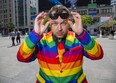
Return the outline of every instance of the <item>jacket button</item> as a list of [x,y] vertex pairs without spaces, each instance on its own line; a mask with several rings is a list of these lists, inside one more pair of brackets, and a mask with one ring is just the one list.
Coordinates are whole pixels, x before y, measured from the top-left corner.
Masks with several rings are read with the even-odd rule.
[[61,73],[64,71],[60,70],[60,74]]

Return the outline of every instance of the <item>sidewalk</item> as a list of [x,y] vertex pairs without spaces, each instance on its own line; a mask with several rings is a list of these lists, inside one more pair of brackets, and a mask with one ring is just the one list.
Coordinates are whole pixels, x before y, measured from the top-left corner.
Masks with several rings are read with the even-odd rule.
[[[16,57],[17,51],[19,47],[19,45],[12,47],[11,46],[11,40],[7,37],[0,37],[0,83],[35,83],[36,79],[35,75],[38,73],[38,65],[37,60],[33,62],[29,63],[24,63],[18,62]],[[104,52],[104,58],[101,60],[93,61],[86,58],[84,58],[84,70],[87,76],[89,83],[116,83],[116,64],[115,66],[116,60],[115,61],[116,57],[116,38],[115,40],[111,40],[107,38],[96,38],[97,42],[98,40],[101,45],[102,45]],[[25,38],[20,39],[22,40]]]
[[98,42],[102,45],[104,52],[104,56],[102,60],[99,60],[93,61],[85,58],[84,67],[85,71],[87,75],[87,77],[89,81],[89,83],[116,83],[116,64],[115,66],[116,60],[115,61],[116,57],[116,49],[115,51],[116,45],[116,38],[115,40],[111,40],[107,38],[98,38],[95,40],[100,41]]

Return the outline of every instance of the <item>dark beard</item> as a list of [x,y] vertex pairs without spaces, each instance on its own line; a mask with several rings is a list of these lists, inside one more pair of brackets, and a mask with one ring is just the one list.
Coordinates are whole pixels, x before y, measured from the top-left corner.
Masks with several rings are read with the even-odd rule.
[[59,40],[60,39],[61,41],[61,42],[65,43],[66,38],[67,34],[68,33],[66,33],[63,38],[60,38],[59,38],[53,34],[52,35],[54,42],[55,40],[56,46],[58,44]]

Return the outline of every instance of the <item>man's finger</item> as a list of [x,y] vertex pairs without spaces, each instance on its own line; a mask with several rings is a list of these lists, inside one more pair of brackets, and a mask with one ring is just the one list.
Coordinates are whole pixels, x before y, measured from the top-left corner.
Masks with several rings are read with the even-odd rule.
[[75,22],[79,21],[78,20],[78,18],[74,15],[72,15],[74,19]]
[[50,21],[49,21],[45,24],[45,28],[46,26],[47,28],[50,23]]
[[45,18],[41,19],[40,23],[40,27],[42,25],[44,25],[44,19]]
[[71,27],[73,27],[73,22],[69,20],[68,22]]
[[38,15],[36,15],[38,16],[34,19],[38,21],[39,20],[43,18],[45,13],[43,12],[42,12]]
[[43,30],[41,31],[42,33],[45,32],[46,28],[47,29],[50,22],[49,21],[44,25],[46,26],[42,25],[40,25],[44,27],[40,30]]
[[71,12],[72,15],[76,23],[78,22],[78,19],[82,19],[81,18],[80,14],[75,12]]
[[80,14],[76,12],[71,12],[72,15],[80,16]]

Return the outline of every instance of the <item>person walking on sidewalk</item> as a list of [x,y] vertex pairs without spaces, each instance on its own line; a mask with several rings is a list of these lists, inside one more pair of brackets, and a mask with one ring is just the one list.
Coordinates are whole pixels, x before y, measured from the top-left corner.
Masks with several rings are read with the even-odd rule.
[[[91,37],[87,31],[83,28],[82,24],[82,20],[80,14],[76,12],[71,12],[64,6],[60,5],[56,5],[51,8],[47,15],[45,12],[41,12],[35,19],[34,26],[34,28],[30,34],[25,39],[19,49],[17,55],[17,59],[22,62],[31,62],[35,60],[36,59],[38,59],[39,67],[40,67],[39,72],[36,77],[37,79],[36,83],[62,83],[60,82],[67,83],[88,83],[86,77],[85,73],[83,71],[83,58],[84,56],[92,60],[95,60],[102,59],[103,55],[104,54],[101,46],[95,39]],[[49,24],[51,28],[51,31],[49,32],[45,32]],[[44,22],[45,18],[48,14],[49,18],[49,21],[45,23]],[[73,18],[75,22],[74,24],[70,19],[70,15],[72,15]],[[69,31],[69,25],[72,29],[72,31]]]
[[20,39],[20,31],[17,31],[16,34],[16,40],[17,44],[20,44],[21,40]]
[[10,37],[12,41],[12,46],[15,46],[15,35],[16,37],[15,31],[12,30],[10,33]]

